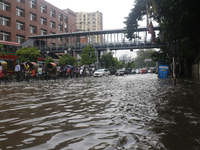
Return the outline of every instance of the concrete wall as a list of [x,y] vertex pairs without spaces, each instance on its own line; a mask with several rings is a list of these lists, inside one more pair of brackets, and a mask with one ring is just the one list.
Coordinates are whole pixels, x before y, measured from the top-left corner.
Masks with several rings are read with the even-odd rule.
[[192,78],[199,82],[200,80],[200,56],[196,58],[196,62],[192,65]]

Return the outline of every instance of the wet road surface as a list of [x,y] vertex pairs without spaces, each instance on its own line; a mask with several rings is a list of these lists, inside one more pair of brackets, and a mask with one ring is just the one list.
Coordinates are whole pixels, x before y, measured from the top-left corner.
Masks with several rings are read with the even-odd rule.
[[146,74],[144,75],[112,76],[100,78],[89,77],[56,81],[44,82],[17,82],[5,85],[6,84],[0,84],[0,149],[5,149],[50,150],[52,149],[71,150],[146,150],[150,149],[155,150],[192,150],[200,150],[200,83],[195,83],[187,79],[179,79],[175,88],[172,79],[158,79],[155,74]]

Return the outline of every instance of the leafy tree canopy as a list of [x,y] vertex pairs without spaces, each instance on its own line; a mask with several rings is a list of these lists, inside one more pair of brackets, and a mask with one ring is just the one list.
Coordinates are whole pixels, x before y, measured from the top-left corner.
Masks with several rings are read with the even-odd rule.
[[45,61],[45,63],[46,65],[50,63],[51,62],[55,63],[53,62],[55,62],[52,57],[47,57]]
[[89,44],[91,45],[87,45],[87,47],[82,50],[81,61],[82,64],[85,65],[90,65],[94,63],[94,61],[95,63],[97,58],[95,54],[95,50],[93,46],[94,45]]
[[77,59],[76,58],[69,55],[69,54],[65,54],[63,55],[59,58],[58,65],[75,65],[77,63]]
[[115,58],[113,56],[112,52],[108,52],[108,53],[102,56],[101,60],[102,64],[106,67],[104,68],[115,67],[116,67],[117,63]]
[[153,61],[147,62],[145,62],[145,59],[151,59],[151,54],[155,51],[151,49],[146,50],[140,49],[142,50],[137,51],[137,57],[135,59],[134,64],[135,62],[135,67],[137,68],[150,67],[154,67],[156,66],[156,62],[152,60]]
[[128,62],[125,66],[125,68],[129,68],[134,69],[135,68],[135,64],[133,60],[132,62]]
[[22,48],[16,51],[16,55],[20,60],[22,62],[28,61],[32,62],[36,62],[38,61],[38,57],[41,56],[39,52],[39,49],[38,49],[34,47],[33,47],[29,49],[28,47],[23,47],[25,48]]
[[[151,19],[152,19],[158,22],[161,28],[160,33],[162,33],[165,41],[169,42],[176,41],[180,44],[179,51],[181,59],[189,58],[190,59],[195,57],[200,54],[200,37],[199,39],[200,30],[199,26],[200,22],[200,11],[199,6],[189,0],[134,0],[134,7],[129,14],[124,23],[126,24],[126,32],[125,30],[126,36],[130,39],[135,38],[133,36],[138,26],[138,21],[142,19],[148,9],[146,9],[146,4],[149,8],[149,11],[151,15]],[[164,54],[155,53],[154,58],[156,54],[159,58],[161,55],[166,58],[168,53],[167,48],[162,48],[160,52]]]

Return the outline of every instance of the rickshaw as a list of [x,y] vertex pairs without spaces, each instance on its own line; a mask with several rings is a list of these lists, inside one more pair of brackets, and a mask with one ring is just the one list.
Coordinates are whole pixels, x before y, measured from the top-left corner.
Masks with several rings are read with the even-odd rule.
[[34,79],[34,77],[37,81],[38,79],[38,64],[34,62],[29,62],[28,64],[30,67],[29,77],[26,79],[30,79],[30,78]]
[[6,84],[7,81],[11,81],[11,77],[10,74],[7,73],[7,62],[2,60],[0,60],[1,65],[3,70],[0,70],[0,84],[3,80]]
[[56,80],[57,78],[57,73],[56,75],[57,69],[57,65],[55,63],[51,62],[47,64],[48,75],[47,75],[49,79],[53,79]]

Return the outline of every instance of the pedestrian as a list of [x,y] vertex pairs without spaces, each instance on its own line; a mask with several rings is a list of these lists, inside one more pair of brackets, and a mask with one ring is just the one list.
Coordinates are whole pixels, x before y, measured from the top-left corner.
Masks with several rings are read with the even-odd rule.
[[78,76],[78,71],[79,73],[78,67],[77,65],[74,69],[76,75],[76,79]]
[[47,68],[44,62],[43,61],[42,70],[42,74],[44,77],[46,81],[47,78]]
[[60,76],[63,76],[63,73],[64,67],[65,66],[61,65],[60,70]]
[[83,76],[84,67],[82,65],[80,68],[80,76]]
[[57,64],[57,75],[59,76],[60,75],[60,71],[61,67]]
[[17,81],[20,81],[20,74],[21,68],[19,64],[17,63],[16,62],[15,69],[16,77]]
[[25,71],[30,71],[30,67],[26,61],[24,68],[25,66]]
[[72,80],[71,70],[72,71],[70,67],[71,66],[67,66],[67,73],[69,77],[71,77]]
[[18,62],[17,64],[16,62],[15,71],[19,77],[21,69],[21,68]]

